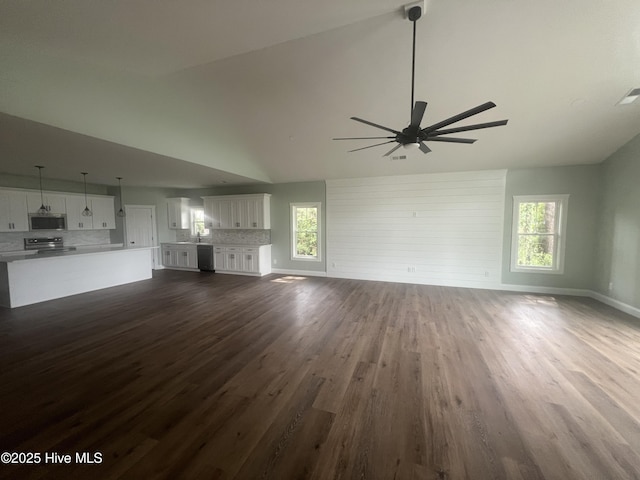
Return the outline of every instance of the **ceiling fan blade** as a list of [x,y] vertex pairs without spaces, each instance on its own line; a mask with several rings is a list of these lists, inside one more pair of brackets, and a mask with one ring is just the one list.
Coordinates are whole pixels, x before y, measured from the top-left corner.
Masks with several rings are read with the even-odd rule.
[[351,119],[371,126],[384,130],[388,131],[395,134],[402,134],[399,131],[373,123],[363,119],[356,117],[350,117]]
[[506,125],[509,120],[500,120],[502,121],[489,122],[487,123],[471,125],[443,130],[438,130],[430,133],[430,135],[436,136],[437,135],[442,135],[467,131],[488,128]]
[[382,145],[395,142],[395,140],[390,140],[390,141],[372,145],[348,151],[348,153],[355,152],[357,151],[366,149]]
[[456,138],[452,137],[441,137],[437,136],[435,137],[430,137],[426,140],[429,141],[438,141],[442,142],[459,143],[471,144],[477,141],[477,139]]
[[374,139],[394,139],[397,137],[393,136],[387,136],[385,137],[346,137],[334,138],[331,140],[349,140]]
[[431,150],[425,143],[421,141],[419,144],[419,148],[422,152],[426,154],[430,152],[431,152]]
[[430,133],[437,130],[442,127],[446,126],[459,121],[487,110],[496,106],[496,104],[492,102],[485,102],[487,103],[478,106],[454,116],[435,124],[425,128],[420,131],[423,133]]
[[427,103],[422,101],[416,101],[412,113],[411,118],[411,122],[410,127],[415,127],[419,128],[427,106]]
[[398,145],[393,148],[384,155],[382,156],[388,156],[392,153],[394,152],[402,146],[403,145],[399,143]]

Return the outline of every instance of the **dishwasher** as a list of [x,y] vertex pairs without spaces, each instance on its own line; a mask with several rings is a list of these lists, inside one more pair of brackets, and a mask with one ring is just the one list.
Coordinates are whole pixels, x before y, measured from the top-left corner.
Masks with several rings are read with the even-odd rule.
[[213,245],[209,244],[197,244],[197,259],[198,267],[200,271],[207,271],[214,272],[214,264]]

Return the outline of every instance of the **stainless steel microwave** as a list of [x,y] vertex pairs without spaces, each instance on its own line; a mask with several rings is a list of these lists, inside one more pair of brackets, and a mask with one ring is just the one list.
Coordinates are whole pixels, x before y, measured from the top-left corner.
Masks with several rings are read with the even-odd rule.
[[67,229],[66,222],[66,215],[62,214],[43,215],[31,214],[29,216],[29,224],[30,230],[55,230],[59,231]]

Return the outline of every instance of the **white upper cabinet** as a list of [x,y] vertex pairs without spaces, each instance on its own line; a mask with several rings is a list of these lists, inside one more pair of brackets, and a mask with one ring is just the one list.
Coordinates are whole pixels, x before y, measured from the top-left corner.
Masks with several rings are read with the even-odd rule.
[[25,192],[13,191],[4,191],[0,190],[0,232],[15,232],[28,231],[29,229],[27,206],[27,197]]
[[115,216],[114,197],[104,197],[90,196],[88,199],[91,204],[90,207],[93,214],[93,229],[95,230],[116,229],[115,220]]
[[[81,194],[72,194],[48,192],[42,192],[34,190],[18,189],[1,189],[0,194],[0,232],[23,231],[29,231],[29,214],[36,214],[43,204],[50,215],[67,215],[67,230],[103,230],[116,228],[114,201],[114,197],[105,195],[87,195],[85,204],[85,196]],[[86,205],[92,212],[92,216],[86,217],[82,215]]]
[[45,192],[42,195],[38,192],[29,192],[27,195],[27,202],[28,212],[32,214],[37,213],[37,212],[43,204],[49,213],[59,215],[66,213],[66,195],[49,193]]
[[66,200],[67,214],[67,230],[93,230],[93,216],[83,216],[82,213],[85,209],[85,207],[92,208],[91,203],[87,198],[87,202],[85,202],[85,197],[80,195],[76,196],[67,196]]
[[167,198],[168,212],[168,228],[173,229],[186,229],[190,228],[190,212],[188,203],[189,199],[187,198]]
[[270,194],[254,194],[250,195],[237,195],[202,197],[204,201],[204,205],[205,223],[207,228],[220,229],[270,229]]

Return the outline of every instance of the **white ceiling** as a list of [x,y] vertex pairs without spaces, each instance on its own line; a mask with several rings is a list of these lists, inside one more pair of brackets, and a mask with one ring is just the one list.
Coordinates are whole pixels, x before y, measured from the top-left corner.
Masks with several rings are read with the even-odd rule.
[[378,175],[598,163],[640,132],[640,104],[615,105],[628,90],[640,87],[640,10],[634,0],[536,0],[428,0],[425,14],[417,26],[416,99],[429,102],[423,125],[431,124],[490,100],[499,106],[460,123],[469,124],[509,118],[509,125],[460,135],[479,139],[474,145],[430,143],[431,154],[409,153],[405,161],[383,158],[388,145],[348,154],[347,150],[370,144],[365,141],[331,141],[336,136],[378,136],[386,133],[350,120],[353,115],[400,130],[408,124],[410,109],[411,23],[403,18],[403,0],[273,0],[197,1],[117,0],[106,2],[81,0],[16,2],[0,0],[0,173],[35,175],[34,164],[45,165],[47,177],[74,180],[87,170],[95,183],[114,184],[120,175],[128,185],[200,187],[226,183],[284,182]]

